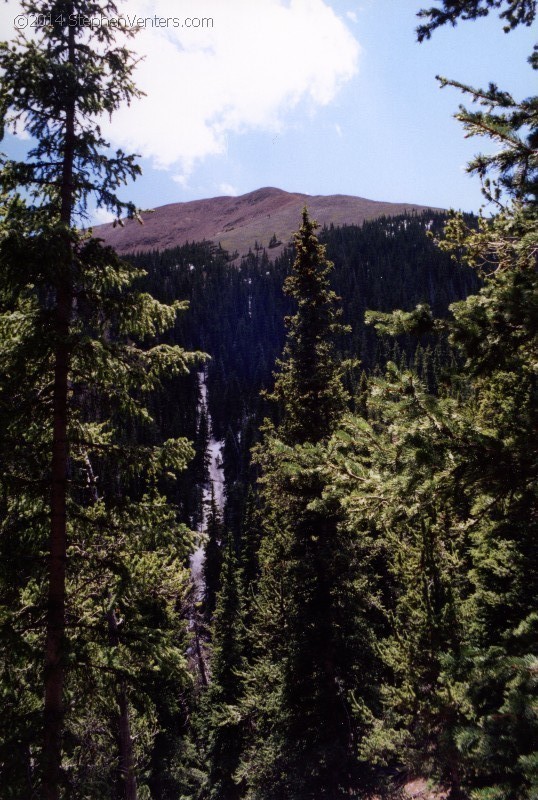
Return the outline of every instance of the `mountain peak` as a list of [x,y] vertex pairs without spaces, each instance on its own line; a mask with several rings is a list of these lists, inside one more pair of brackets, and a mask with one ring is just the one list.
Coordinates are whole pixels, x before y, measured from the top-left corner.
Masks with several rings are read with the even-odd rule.
[[364,220],[382,216],[393,216],[411,211],[421,212],[428,207],[406,203],[387,203],[346,195],[309,195],[301,193],[291,193],[275,187],[263,187],[239,196],[223,196],[200,200],[168,204],[142,214],[143,226],[128,220],[123,227],[113,227],[111,223],[95,227],[95,234],[122,254],[157,249],[162,250],[184,244],[188,241],[210,240],[240,257],[255,245],[267,248],[272,239],[280,243],[267,251],[273,258],[291,241],[293,233],[300,225],[302,207],[306,205],[312,217],[322,225],[361,224]]

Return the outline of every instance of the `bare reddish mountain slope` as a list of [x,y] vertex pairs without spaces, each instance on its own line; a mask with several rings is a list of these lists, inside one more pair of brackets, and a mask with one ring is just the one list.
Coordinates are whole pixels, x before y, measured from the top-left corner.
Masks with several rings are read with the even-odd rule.
[[364,220],[384,215],[392,216],[406,212],[426,210],[426,207],[412,204],[380,202],[347,195],[315,196],[297,193],[289,193],[276,188],[264,188],[236,197],[221,197],[166,205],[142,213],[143,226],[134,221],[126,221],[123,227],[108,224],[95,227],[94,233],[122,254],[157,249],[161,250],[194,241],[210,240],[232,253],[237,251],[240,257],[256,244],[267,248],[273,234],[281,244],[266,251],[272,257],[278,255],[291,238],[294,231],[299,227],[302,208],[306,205],[311,216],[322,225],[361,224]]

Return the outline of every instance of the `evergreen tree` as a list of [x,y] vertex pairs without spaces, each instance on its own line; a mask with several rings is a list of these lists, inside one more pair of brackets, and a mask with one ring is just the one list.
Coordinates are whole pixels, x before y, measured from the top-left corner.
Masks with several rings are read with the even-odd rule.
[[[114,47],[114,30],[106,26],[88,29],[84,18],[118,13],[114,2],[81,2],[23,3],[25,14],[51,16],[52,24],[40,28],[36,40],[19,37],[14,45],[1,45],[2,91],[2,125],[21,123],[37,142],[23,163],[3,161],[2,184],[11,197],[5,203],[0,254],[2,268],[1,311],[3,380],[0,403],[4,431],[2,557],[10,560],[9,543],[16,538],[22,511],[28,523],[19,549],[25,560],[2,580],[2,626],[13,629],[13,651],[3,650],[5,685],[13,727],[4,730],[1,764],[5,796],[32,796],[40,783],[45,798],[108,796],[110,784],[116,786],[117,795],[132,800],[138,795],[133,763],[151,749],[155,726],[155,674],[184,679],[184,633],[177,613],[186,584],[184,567],[189,538],[158,493],[159,476],[183,470],[193,451],[182,437],[148,448],[124,440],[118,421],[129,416],[139,430],[151,422],[143,398],[156,390],[165,375],[184,373],[196,357],[177,346],[148,346],[146,341],[172,325],[182,304],[163,306],[147,294],[131,290],[141,271],[121,262],[114,252],[75,228],[92,194],[98,206],[133,214],[133,207],[118,200],[115,190],[139,171],[131,156],[110,152],[97,124],[101,113],[109,113],[138,94],[131,80],[134,59],[125,47]],[[136,714],[128,702],[128,686],[136,685],[139,695]],[[22,676],[23,700],[18,711],[11,699]],[[6,755],[19,741],[24,749],[16,764]],[[143,488],[136,498],[129,499],[130,480]],[[36,736],[35,721],[44,715],[44,737]],[[96,489],[100,471],[114,480],[103,480],[100,493]],[[44,707],[35,689],[44,679]],[[32,462],[30,481],[18,479]],[[44,654],[45,672],[39,676],[40,650]],[[16,196],[19,188],[27,198],[26,205]],[[93,729],[93,748],[86,746]]]
[[453,733],[458,717],[456,705],[440,681],[445,653],[457,651],[462,638],[461,601],[467,584],[463,572],[463,534],[458,530],[459,514],[469,509],[465,498],[446,480],[454,459],[451,447],[462,435],[463,422],[453,400],[432,396],[412,372],[401,372],[389,362],[385,378],[370,378],[367,420],[358,416],[345,419],[323,458],[332,473],[331,481],[346,511],[349,523],[365,556],[362,562],[363,580],[369,580],[369,595],[377,605],[377,614],[370,617],[377,630],[381,682],[378,702],[367,704],[358,694],[356,710],[365,721],[358,751],[370,763],[436,778],[457,793],[462,785]]
[[[364,422],[356,420],[350,448],[342,457],[339,483],[355,484],[353,499],[344,489],[345,503],[354,510],[360,531],[371,502],[371,524],[382,525],[394,584],[391,601],[395,630],[382,649],[396,680],[384,686],[386,714],[382,723],[374,722],[365,755],[386,758],[390,750],[415,770],[419,767],[452,786],[453,795],[472,790],[474,797],[532,798],[536,779],[533,771],[538,743],[535,719],[529,712],[536,694],[531,674],[537,653],[531,641],[538,590],[536,583],[536,528],[532,509],[536,504],[536,379],[532,369],[538,340],[536,248],[538,226],[534,209],[514,207],[477,230],[466,230],[459,217],[450,225],[444,246],[460,253],[463,244],[471,258],[483,271],[494,253],[498,265],[478,294],[452,306],[452,319],[435,323],[449,331],[450,343],[460,351],[460,366],[450,380],[457,391],[437,399],[392,368],[390,382],[375,381],[368,405],[383,432],[374,449],[369,448],[366,464],[353,468],[361,483],[357,484],[345,471],[364,449]],[[421,315],[392,315],[392,332],[398,334]],[[375,314],[383,333],[391,328],[389,315]]]
[[474,20],[486,16],[493,10],[500,10],[499,18],[506,21],[505,31],[509,31],[521,24],[529,26],[533,23],[536,15],[536,0],[440,0],[441,8],[433,7],[419,12],[418,16],[427,20],[425,24],[420,26],[417,30],[419,41],[430,38],[433,31],[444,24],[449,23],[454,26],[460,20]]
[[[332,798],[343,797],[356,787],[356,757],[352,749],[357,726],[351,720],[349,692],[359,669],[353,654],[362,635],[352,577],[357,558],[350,538],[341,526],[332,501],[323,499],[324,480],[313,462],[313,444],[328,437],[347,402],[330,340],[341,329],[334,306],[336,299],[328,284],[329,266],[314,234],[315,227],[305,210],[297,240],[297,256],[284,288],[297,302],[297,313],[287,321],[288,336],[273,395],[282,404],[282,421],[276,430],[268,425],[263,443],[258,448],[257,460],[262,469],[261,486],[264,532],[260,553],[261,576],[256,597],[257,612],[252,635],[256,654],[247,673],[243,713],[257,733],[244,756],[239,774],[248,780],[247,797]],[[366,641],[361,642],[365,653],[369,650]]]
[[121,103],[137,94],[131,80],[132,60],[126,50],[107,50],[111,37],[109,30],[92,35],[99,45],[89,48],[79,42],[84,28],[69,25],[68,16],[73,13],[88,15],[116,12],[114,4],[57,2],[45,5],[28,2],[22,5],[25,13],[50,15],[55,24],[43,28],[39,43],[19,37],[14,49],[4,43],[0,56],[3,79],[2,102],[2,128],[9,113],[16,119],[23,116],[26,129],[38,142],[27,162],[4,164],[4,187],[17,189],[20,184],[41,199],[40,215],[31,222],[35,232],[42,231],[40,245],[55,249],[54,273],[46,277],[56,297],[51,319],[56,341],[53,346],[54,380],[52,397],[53,433],[51,449],[51,476],[49,576],[45,670],[45,694],[44,793],[47,798],[57,798],[60,774],[64,679],[65,596],[67,539],[68,447],[70,343],[77,260],[71,228],[77,203],[96,191],[99,203],[120,210],[122,206],[113,193],[119,184],[138,171],[131,158],[120,153],[116,159],[101,158],[99,151],[105,144],[98,128],[92,129],[96,115],[106,110],[112,112]]
[[240,537],[240,562],[243,587],[244,603],[247,611],[251,611],[252,596],[259,577],[259,552],[261,523],[257,497],[252,487],[248,486]]
[[[485,196],[496,201],[501,212],[494,220],[479,219],[478,226],[468,225],[459,214],[450,221],[442,247],[478,269],[485,283],[478,294],[452,306],[450,320],[434,320],[426,306],[418,306],[413,313],[370,314],[380,334],[443,332],[459,354],[446,396],[437,399],[410,375],[390,365],[386,380],[373,379],[367,406],[376,424],[367,426],[362,418],[344,422],[345,433],[328,444],[326,459],[335,452],[333,483],[342,487],[343,502],[361,538],[367,526],[379,529],[391,580],[381,587],[392,628],[380,647],[388,671],[383,690],[382,718],[373,718],[360,749],[365,757],[421,770],[451,786],[451,794],[485,798],[531,798],[536,790],[537,725],[533,708],[536,686],[531,676],[537,653],[531,641],[537,597],[535,532],[536,478],[536,377],[532,369],[538,341],[536,307],[536,159],[530,154],[536,133],[535,97],[519,105],[492,86],[488,92],[468,91],[489,110],[472,115],[464,110],[458,115],[471,134],[488,135],[505,145],[507,150],[473,161],[470,168],[484,178]],[[478,3],[443,3],[452,9],[479,8]],[[439,375],[437,345],[433,351],[436,383]]]
[[297,303],[297,312],[286,320],[288,333],[282,359],[278,363],[279,371],[276,378],[273,397],[283,405],[283,420],[278,430],[279,438],[288,443],[317,442],[328,435],[345,406],[347,400],[334,359],[334,338],[344,330],[338,320],[342,312],[334,306],[338,297],[329,287],[328,276],[334,265],[326,260],[324,246],[319,244],[315,231],[318,225],[310,220],[306,209],[304,209],[301,227],[295,237],[296,255],[291,274],[285,279],[284,292]]
[[206,541],[203,570],[204,582],[204,613],[206,620],[210,621],[215,610],[217,594],[219,590],[223,557],[223,551],[225,543],[225,533],[220,512],[217,506],[213,487],[212,485],[210,505],[205,526]]
[[[508,197],[519,203],[537,204],[538,198],[538,161],[536,155],[538,140],[538,96],[534,95],[518,102],[507,92],[500,89],[494,84],[490,84],[487,89],[474,88],[456,81],[438,77],[441,87],[451,86],[459,89],[483,108],[471,111],[462,106],[455,116],[463,125],[468,135],[485,137],[496,143],[495,151],[490,155],[480,154],[469,163],[468,171],[479,176],[486,199],[496,204],[502,211],[502,202]],[[492,8],[503,9],[499,16],[506,21],[505,32],[522,24],[530,26],[536,17],[536,0],[443,0],[443,10],[432,8],[418,13],[430,21],[416,29],[419,41],[429,38],[435,29],[449,22],[454,25],[459,18],[467,20],[487,15]],[[532,67],[538,70],[538,44],[529,58]]]
[[243,792],[235,777],[243,744],[242,740],[244,733],[235,709],[242,694],[241,675],[244,657],[243,607],[241,585],[241,573],[232,542],[230,538],[225,549],[222,571],[221,587],[218,595],[212,631],[212,678],[206,705],[209,726],[208,765],[209,797],[213,800],[239,800]]

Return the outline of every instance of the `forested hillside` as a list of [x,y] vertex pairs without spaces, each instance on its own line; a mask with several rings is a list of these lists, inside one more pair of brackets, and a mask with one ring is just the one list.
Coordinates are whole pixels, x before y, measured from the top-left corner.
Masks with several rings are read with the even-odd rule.
[[143,225],[127,220],[121,225],[110,223],[95,227],[95,234],[123,255],[139,251],[148,252],[154,249],[165,250],[193,241],[206,240],[224,248],[239,262],[254,247],[267,248],[272,259],[291,243],[303,206],[307,205],[322,225],[360,224],[364,221],[382,216],[395,216],[406,213],[419,213],[429,209],[410,203],[388,203],[347,195],[311,195],[287,192],[274,187],[264,187],[240,196],[225,196],[168,205],[143,211]]
[[[172,250],[134,256],[131,261],[147,273],[140,285],[163,303],[188,298],[189,310],[178,318],[166,341],[209,353],[211,359],[207,366],[208,406],[214,439],[223,441],[224,468],[227,478],[226,520],[237,519],[236,501],[242,503],[249,484],[250,449],[258,438],[260,426],[265,416],[278,417],[278,410],[261,394],[272,387],[275,362],[282,352],[285,336],[284,318],[294,307],[283,291],[283,283],[293,264],[294,251],[289,249],[273,262],[264,250],[253,251],[238,267],[230,267],[227,253],[208,243],[193,244]],[[353,398],[366,375],[382,371],[390,358],[403,367],[411,365],[435,393],[453,357],[445,337],[419,336],[380,337],[363,319],[368,307],[386,311],[398,308],[413,309],[418,303],[431,303],[436,314],[446,317],[450,302],[464,298],[480,285],[475,270],[455,263],[435,246],[431,236],[441,233],[447,216],[427,214],[382,219],[355,226],[327,229],[319,233],[335,266],[330,281],[341,300],[344,324],[350,328],[334,339],[339,361],[346,362],[344,383]],[[204,430],[196,420],[197,376],[178,379],[161,395],[155,415],[161,440],[182,432],[198,444],[196,457],[187,472],[176,500],[185,505],[185,521],[196,525],[201,516],[199,483]]]
[[[434,797],[468,800],[534,800],[538,791],[538,482],[538,218],[538,98],[518,101],[492,84],[485,91],[442,79],[479,105],[457,112],[466,132],[496,143],[470,164],[495,212],[489,216],[424,212],[320,229],[305,207],[292,245],[273,260],[256,245],[241,262],[210,241],[123,258],[81,225],[89,202],[135,219],[138,211],[115,192],[139,172],[133,156],[109,148],[96,121],[137,97],[134,54],[116,41],[130,32],[63,22],[66,12],[117,14],[113,1],[25,3],[26,12],[58,15],[34,37],[0,45],[2,123],[22,126],[33,139],[24,161],[3,159],[0,205],[0,799],[27,800],[329,800],[410,796],[407,784],[416,779]],[[418,40],[432,37],[438,27],[498,12],[507,30],[534,22],[537,4],[523,0],[445,0],[421,14]]]

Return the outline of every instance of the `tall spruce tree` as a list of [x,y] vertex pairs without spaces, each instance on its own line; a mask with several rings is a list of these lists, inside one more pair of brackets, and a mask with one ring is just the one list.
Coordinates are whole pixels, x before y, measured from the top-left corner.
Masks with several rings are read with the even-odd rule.
[[241,674],[244,666],[245,638],[243,626],[243,605],[241,585],[241,571],[234,549],[233,539],[229,535],[223,557],[222,572],[212,629],[211,685],[206,698],[205,710],[208,717],[206,723],[209,731],[208,752],[208,769],[209,799],[214,800],[238,800],[242,795],[242,788],[236,778],[243,743],[244,729],[236,709],[242,694]]
[[[485,197],[495,202],[500,213],[492,220],[480,219],[477,227],[468,226],[460,214],[452,217],[440,246],[478,269],[485,284],[477,294],[452,306],[449,320],[434,320],[428,308],[420,305],[411,313],[369,314],[381,334],[442,332],[460,355],[441,397],[433,396],[415,376],[390,364],[386,379],[372,379],[368,399],[369,422],[359,418],[344,420],[342,433],[330,441],[321,460],[334,469],[331,481],[341,492],[342,503],[359,539],[376,529],[389,573],[380,588],[390,627],[379,646],[386,668],[379,719],[373,715],[360,749],[365,757],[397,768],[424,772],[450,786],[451,795],[478,798],[530,798],[535,795],[538,728],[536,721],[536,641],[532,639],[536,621],[536,498],[536,360],[538,336],[536,308],[538,223],[536,208],[536,97],[519,104],[493,86],[486,93],[456,84],[487,109],[474,113],[462,109],[458,116],[470,134],[488,136],[503,146],[490,157],[477,157],[469,167],[483,179]],[[443,2],[445,17],[425,11],[433,21],[430,32],[441,23],[480,16],[492,8],[527,9],[527,16],[506,16],[511,26],[534,19],[535,4]]]
[[53,270],[45,278],[56,298],[50,315],[55,340],[53,345],[54,379],[52,398],[53,429],[51,450],[49,576],[45,670],[44,792],[46,797],[57,798],[60,773],[64,678],[65,597],[67,538],[69,379],[71,356],[70,338],[75,297],[76,261],[72,228],[77,205],[96,190],[99,201],[122,210],[112,191],[127,177],[133,177],[138,171],[132,159],[121,154],[115,159],[103,159],[100,152],[105,144],[98,127],[92,128],[99,113],[113,110],[136,94],[131,78],[132,60],[126,50],[108,49],[112,35],[107,29],[94,32],[92,38],[100,44],[99,51],[80,40],[88,34],[82,25],[70,25],[72,14],[115,13],[114,3],[68,2],[39,3],[25,2],[22,8],[27,15],[51,15],[51,25],[43,28],[37,43],[26,39],[20,33],[14,47],[4,44],[0,56],[0,66],[3,72],[2,103],[2,123],[24,116],[26,129],[38,141],[25,163],[4,163],[4,184],[9,190],[21,187],[32,192],[41,212],[29,223],[34,233],[42,230],[41,244],[55,249]]
[[369,595],[374,605],[368,618],[377,638],[379,693],[373,704],[358,691],[354,692],[356,711],[363,720],[362,736],[358,744],[361,757],[386,769],[437,778],[457,793],[461,787],[454,733],[458,710],[440,680],[444,655],[458,650],[462,637],[461,602],[466,583],[462,563],[464,536],[459,527],[460,515],[469,509],[467,498],[446,480],[454,463],[454,442],[461,443],[463,420],[454,400],[432,396],[416,375],[389,362],[385,378],[370,378],[367,401],[368,419],[360,416],[345,418],[321,459],[328,469],[334,493],[340,498],[348,524],[362,553],[361,580],[369,582]]
[[[476,230],[467,230],[459,217],[450,224],[444,245],[460,255],[462,247],[486,276],[480,293],[452,306],[450,320],[434,322],[434,328],[444,330],[460,356],[444,397],[432,396],[416,377],[389,364],[387,379],[373,379],[368,402],[373,424],[358,418],[342,423],[346,436],[330,441],[324,460],[335,465],[332,481],[342,491],[342,501],[360,539],[372,528],[380,531],[378,546],[384,551],[390,579],[380,586],[392,627],[379,646],[388,672],[382,691],[382,718],[374,719],[361,747],[365,757],[434,777],[450,787],[452,796],[531,798],[536,790],[535,762],[538,748],[533,671],[537,655],[533,634],[538,596],[535,512],[537,439],[535,363],[538,339],[536,248],[538,231],[535,209],[515,206]],[[400,334],[413,323],[424,324],[423,308],[411,313],[371,314],[381,332]],[[494,257],[497,270],[485,274]]]
[[[302,226],[296,236],[296,258],[284,288],[297,304],[296,314],[286,320],[288,334],[272,397],[281,403],[282,421],[275,430],[269,424],[256,454],[262,473],[260,481],[264,522],[260,558],[261,575],[257,591],[252,638],[255,656],[246,675],[243,711],[255,734],[246,750],[238,775],[246,778],[248,798],[285,797],[304,800],[349,796],[359,781],[353,742],[357,729],[352,719],[349,690],[357,682],[359,666],[352,652],[360,646],[361,632],[352,574],[356,566],[356,553],[347,531],[342,528],[333,501],[324,498],[325,480],[312,459],[316,444],[327,439],[343,411],[347,401],[333,349],[333,337],[342,331],[334,293],[328,286],[329,264],[315,234],[315,225],[304,210]],[[361,639],[364,652],[369,651],[368,637]]]
[[221,583],[221,573],[225,543],[225,531],[220,512],[215,497],[214,488],[212,483],[209,508],[205,525],[205,532],[207,539],[204,550],[203,576],[204,588],[204,614],[206,621],[210,622],[215,610],[217,594]]
[[281,405],[282,421],[278,429],[279,439],[290,444],[320,441],[328,436],[345,407],[347,400],[334,354],[334,338],[345,330],[339,319],[342,312],[337,306],[337,295],[330,289],[329,275],[334,265],[326,259],[324,246],[319,243],[315,233],[318,225],[310,219],[306,207],[303,211],[301,227],[295,237],[296,256],[291,273],[284,282],[284,292],[292,298],[297,307],[296,314],[285,319],[288,332],[282,358],[277,364],[278,369],[273,396]]
[[[150,704],[156,672],[180,674],[183,669],[181,624],[176,614],[184,591],[187,538],[157,492],[158,475],[182,470],[193,451],[184,439],[171,440],[156,448],[143,448],[121,440],[116,424],[123,414],[148,425],[143,399],[159,385],[164,375],[185,372],[195,356],[176,346],[149,347],[142,342],[171,326],[182,303],[167,307],[130,288],[141,272],[121,262],[111,250],[75,228],[91,199],[116,213],[134,214],[134,207],[115,196],[116,189],[139,172],[132,156],[110,151],[98,125],[101,116],[138,95],[132,80],[135,57],[123,46],[115,46],[115,30],[106,26],[87,28],[85,18],[118,15],[114,2],[23,2],[23,12],[50,18],[35,37],[0,46],[2,128],[22,125],[35,140],[25,162],[3,161],[2,182],[6,193],[0,252],[2,271],[2,362],[4,377],[1,395],[3,430],[3,558],[9,558],[9,542],[17,542],[21,511],[28,521],[18,547],[23,561],[2,580],[3,626],[12,628],[17,647],[2,654],[14,725],[2,745],[2,767],[10,783],[2,783],[6,796],[32,796],[40,782],[42,797],[55,800],[72,792],[94,797],[107,794],[107,771],[100,759],[116,764],[106,733],[93,739],[97,749],[92,755],[83,742],[92,726],[116,736],[108,707],[118,701],[120,750],[117,796],[133,799],[137,794],[126,704],[126,680],[145,687],[144,701]],[[37,677],[22,666],[21,655],[36,669],[39,648],[44,656],[44,705],[35,690]],[[93,489],[95,464],[111,477],[99,497]],[[127,482],[134,476],[149,493],[130,503]],[[19,712],[11,701],[21,668],[26,689]],[[151,745],[152,712],[139,713],[147,745]],[[7,754],[19,739],[24,747],[16,769]],[[92,788],[87,784],[92,759],[102,770]],[[43,709],[44,733],[36,742],[34,721]],[[107,687],[106,674],[115,676]]]

